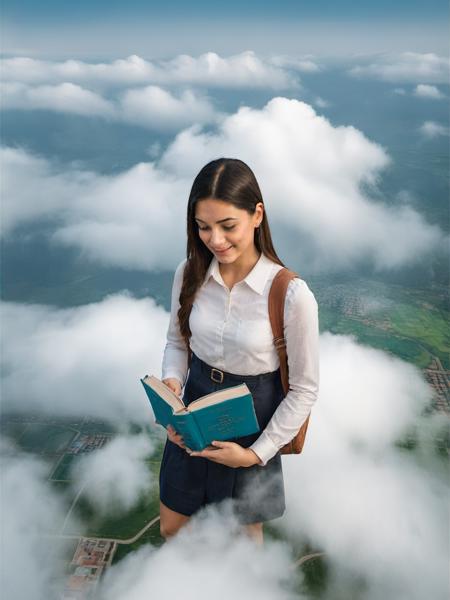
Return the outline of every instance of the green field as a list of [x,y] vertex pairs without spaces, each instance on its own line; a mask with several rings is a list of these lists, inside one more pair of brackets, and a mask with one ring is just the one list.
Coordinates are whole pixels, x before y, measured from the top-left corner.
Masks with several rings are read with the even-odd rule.
[[427,367],[434,356],[438,357],[445,369],[450,369],[450,344],[448,298],[444,291],[420,290],[412,290],[394,285],[389,286],[383,283],[358,281],[345,283],[345,293],[340,286],[327,286],[322,282],[314,288],[319,305],[320,331],[329,331],[336,334],[353,334],[360,343],[389,352],[421,368]]
[[63,452],[76,435],[76,431],[70,428],[63,426],[44,423],[29,423],[21,435],[16,440],[19,446],[24,450],[28,452],[33,452],[37,454],[57,454]]
[[[449,362],[450,343],[449,336],[449,324],[448,319],[439,310],[425,310],[415,306],[402,304],[396,306],[391,315],[391,323],[394,331],[400,338],[414,343],[423,349],[423,353],[433,354],[438,356],[446,369],[450,369]],[[426,367],[428,362],[423,361],[416,365],[422,367]]]
[[52,480],[59,480],[70,481],[70,470],[74,464],[78,461],[81,455],[69,454],[65,454],[60,461],[58,465],[54,471],[51,476]]
[[[75,508],[75,512],[82,520],[86,528],[87,534],[94,537],[103,537],[123,539],[127,539],[132,537],[140,530],[144,527],[146,523],[159,514],[159,491],[157,483],[157,476],[159,469],[159,460],[148,460],[147,463],[150,477],[154,484],[148,496],[144,498],[131,510],[125,514],[119,510],[114,515],[101,518],[97,514],[87,499],[82,493],[78,500]],[[64,533],[71,534],[78,534],[78,532],[68,530]]]

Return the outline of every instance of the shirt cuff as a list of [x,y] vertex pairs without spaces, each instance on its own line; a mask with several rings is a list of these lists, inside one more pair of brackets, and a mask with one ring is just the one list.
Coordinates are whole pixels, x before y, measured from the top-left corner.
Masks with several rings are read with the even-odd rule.
[[259,437],[249,448],[255,452],[262,462],[258,466],[265,466],[270,459],[278,452],[279,448],[275,445],[267,434],[263,431]]
[[161,377],[161,381],[162,380],[170,378],[175,378],[181,383],[181,387],[183,387],[185,383],[185,380],[186,376],[181,371],[173,370],[175,369],[170,369],[168,370],[163,372]]

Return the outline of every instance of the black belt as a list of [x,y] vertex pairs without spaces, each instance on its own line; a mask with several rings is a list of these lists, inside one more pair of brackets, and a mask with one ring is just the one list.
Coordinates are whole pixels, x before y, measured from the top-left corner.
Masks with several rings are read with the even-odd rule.
[[260,374],[252,375],[242,375],[226,372],[211,366],[205,362],[192,352],[191,361],[197,363],[203,373],[207,375],[211,380],[217,383],[242,383],[240,382],[256,383],[263,380],[271,380],[277,378],[279,371],[279,367],[277,370]]

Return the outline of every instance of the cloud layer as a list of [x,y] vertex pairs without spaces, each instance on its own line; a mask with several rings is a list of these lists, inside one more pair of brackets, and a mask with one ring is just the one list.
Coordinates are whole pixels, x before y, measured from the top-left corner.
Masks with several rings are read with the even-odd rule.
[[[303,454],[283,458],[288,512],[275,523],[285,531],[288,539],[307,541],[326,555],[330,598],[336,597],[336,589],[348,589],[362,579],[368,600],[395,597],[421,600],[426,590],[437,598],[445,597],[447,582],[447,549],[446,530],[448,484],[444,461],[435,454],[436,439],[444,436],[448,421],[438,414],[426,416],[425,410],[430,404],[433,392],[418,368],[383,352],[359,344],[354,337],[322,333],[320,342],[321,380],[320,396],[313,410]],[[68,310],[45,307],[5,304],[2,319],[8,325],[4,341],[10,352],[2,367],[4,396],[15,410],[27,412],[32,408],[44,408],[53,416],[72,414],[89,415],[103,419],[118,415],[124,426],[129,419],[150,423],[152,418],[143,390],[133,383],[145,371],[157,369],[169,315],[150,302],[117,295],[97,304]],[[129,597],[138,600],[148,593],[149,585],[163,597],[174,562],[192,575],[183,581],[184,597],[202,597],[197,584],[201,578],[221,579],[218,594],[238,596],[254,585],[261,586],[262,597],[292,597],[284,582],[292,559],[288,547],[268,545],[255,559],[255,549],[247,542],[235,538],[232,525],[215,513],[158,552],[147,546],[112,568],[102,588],[105,597],[120,598],[121,590],[129,589]],[[74,487],[82,489],[87,481],[94,482],[90,501],[103,512],[128,508],[146,488],[148,477],[142,470],[142,462],[150,449],[146,439],[119,438],[81,464]],[[33,519],[43,511],[43,526],[50,521],[46,508],[54,506],[42,491],[33,495]],[[11,470],[25,488],[33,476],[25,476],[16,464]],[[417,447],[409,452],[397,443],[412,435]],[[32,381],[26,395],[20,392],[23,381]],[[39,562],[33,552],[29,559],[36,569]],[[43,497],[46,505],[36,505]]]
[[[3,83],[1,103],[1,109],[46,110],[95,117],[147,127],[160,132],[175,132],[194,123],[208,124],[220,121],[223,115],[204,91],[197,91],[191,87],[247,89],[261,88],[266,90],[299,89],[298,71],[314,72],[320,69],[311,56],[290,58],[282,55],[266,59],[258,57],[252,50],[227,57],[222,57],[212,51],[195,58],[184,53],[166,61],[148,61],[136,55],[106,63],[92,63],[74,60],[59,61],[48,61],[25,57],[17,57],[0,59]],[[177,91],[165,88],[178,87]]]
[[99,591],[99,600],[120,600],[126,596],[128,600],[145,600],[150,590],[154,597],[165,599],[181,597],[187,600],[208,600],[212,595],[219,600],[234,598],[257,597],[261,600],[293,600],[299,596],[294,593],[292,572],[290,568],[292,559],[286,546],[277,541],[260,548],[242,534],[231,514],[224,508],[220,510],[207,510],[198,516],[174,538],[157,551],[147,545],[108,571]]
[[[187,200],[192,181],[202,166],[216,157],[237,155],[251,166],[261,186],[270,224],[283,231],[288,243],[281,251],[293,263],[301,256],[312,271],[350,269],[371,262],[375,270],[395,269],[421,261],[444,243],[445,237],[439,227],[428,224],[423,216],[406,203],[396,204],[391,198],[385,203],[371,200],[383,171],[392,162],[386,150],[352,126],[335,126],[306,103],[276,96],[260,110],[245,106],[221,120],[216,132],[204,132],[199,125],[194,125],[178,134],[157,162],[141,163],[118,175],[102,176],[73,169],[62,171],[47,161],[19,149],[3,148],[4,180],[3,184],[4,212],[3,233],[12,233],[19,225],[41,218],[56,220],[52,242],[81,248],[85,257],[103,264],[142,269],[174,268],[180,255],[184,252],[185,224],[178,216],[185,214]],[[168,250],[167,239],[173,240]]]
[[[299,457],[286,457],[283,466],[287,488],[287,513],[280,524],[287,535],[302,535],[324,551],[330,562],[335,586],[350,586],[362,576],[365,588],[364,598],[371,600],[387,597],[407,598],[418,600],[428,595],[443,599],[448,591],[448,511],[447,506],[448,480],[444,458],[440,461],[433,450],[437,438],[444,439],[447,426],[445,416],[425,417],[424,411],[431,399],[431,390],[415,367],[383,352],[357,344],[352,336],[340,336],[324,333],[321,337],[321,384],[320,397],[312,415],[303,454]],[[397,446],[398,439],[417,439],[417,447],[412,453]],[[336,588],[330,588],[327,598],[332,598]]]
[[[291,61],[287,63],[286,58],[274,56],[272,60],[259,57],[255,52],[250,50],[223,58],[215,52],[206,52],[196,58],[187,54],[181,54],[169,60],[149,61],[135,54],[107,63],[91,63],[77,60],[55,61],[48,61],[25,57],[4,58],[0,62],[4,81],[22,82],[31,84],[70,82],[101,88],[142,84],[170,85],[179,84],[187,84],[223,88],[252,88],[287,89],[299,87],[298,76],[291,75],[284,67],[293,65]],[[317,70],[317,66],[310,56],[303,60],[297,57],[295,64],[297,70]]]
[[[125,429],[130,422],[149,424],[153,421],[152,412],[139,379],[148,373],[160,376],[160,357],[163,351],[169,315],[151,299],[137,300],[124,293],[104,298],[102,302],[69,309],[58,309],[43,305],[1,304],[1,317],[3,325],[3,342],[9,351],[2,356],[2,378],[3,410],[38,411],[62,416],[86,414],[113,422],[121,429],[121,423]],[[24,381],[33,383],[24,394]]]
[[98,93],[72,83],[64,83],[53,85],[42,85],[32,86],[22,83],[5,82],[3,89],[1,105],[3,109],[47,110],[90,117],[99,117],[103,119],[137,125],[164,132],[174,132],[193,123],[213,123],[221,118],[221,113],[217,111],[208,97],[192,90],[184,90],[178,95],[155,85],[129,89],[110,99],[105,99]]
[[367,64],[356,65],[349,70],[350,75],[358,77],[366,77],[399,83],[443,83],[448,84],[449,80],[449,69],[450,61],[448,57],[438,55],[434,53],[403,52],[396,54],[382,54],[374,61]]
[[420,133],[425,137],[431,139],[441,136],[448,136],[450,132],[448,127],[434,121],[425,121],[419,128]]
[[31,455],[21,454],[5,439],[0,438],[1,511],[1,549],[0,586],[3,598],[13,598],[17,600],[46,600],[52,597],[57,597],[62,571],[60,562],[71,545],[70,541],[63,538],[50,538],[45,536],[57,533],[67,510],[65,500],[50,488],[47,481],[48,467],[43,461]]
[[131,436],[117,436],[100,449],[80,457],[71,470],[70,477],[74,490],[83,489],[83,495],[91,504],[95,510],[96,515],[113,515],[128,512],[144,495],[148,495],[157,484],[150,475],[144,460],[150,456],[154,449],[154,442],[145,434]]
[[423,84],[420,84],[415,87],[414,94],[419,97],[423,98],[438,99],[442,99],[446,97],[436,86]]

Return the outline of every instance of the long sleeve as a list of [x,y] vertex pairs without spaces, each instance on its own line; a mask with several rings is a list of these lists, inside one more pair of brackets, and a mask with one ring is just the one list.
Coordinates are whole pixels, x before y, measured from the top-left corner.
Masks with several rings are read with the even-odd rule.
[[178,316],[177,313],[180,306],[179,299],[182,283],[184,269],[187,259],[184,259],[178,266],[175,272],[172,286],[170,319],[167,334],[167,339],[162,362],[162,374],[161,379],[172,378],[177,378],[183,387],[186,378],[188,367],[188,353],[184,339],[180,333]]
[[304,280],[297,278],[289,282],[284,309],[284,335],[286,340],[289,374],[289,391],[276,410],[268,424],[259,437],[250,447],[258,455],[262,462],[260,466],[264,466],[270,458],[274,456],[280,448],[293,439],[309,414],[318,396],[319,386],[319,329],[318,306],[316,299]]

